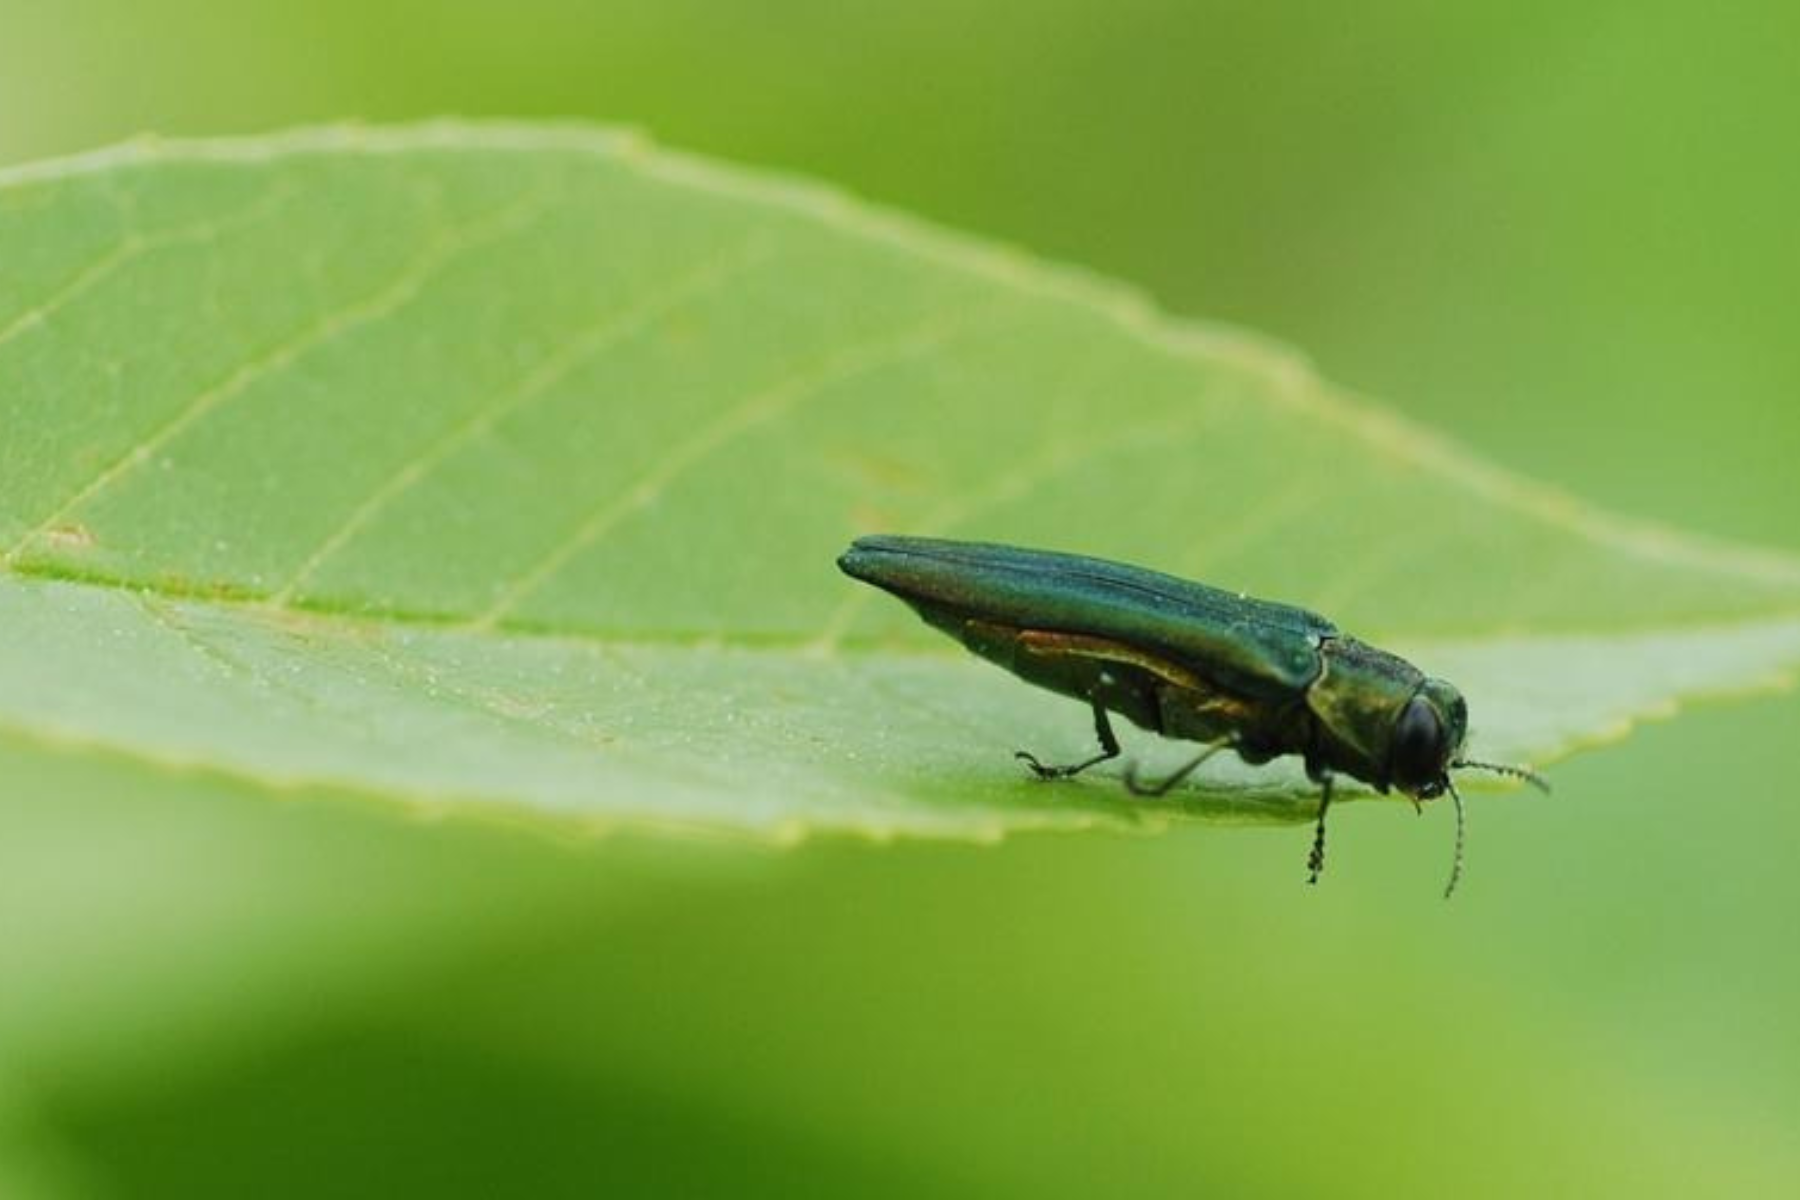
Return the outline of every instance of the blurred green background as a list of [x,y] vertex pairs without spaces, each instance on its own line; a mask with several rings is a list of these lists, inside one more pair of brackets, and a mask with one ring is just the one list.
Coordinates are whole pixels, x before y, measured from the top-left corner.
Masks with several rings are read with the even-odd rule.
[[[9,795],[57,796],[55,813],[0,800],[24,861],[0,844],[0,954],[54,938],[56,971],[1,977],[0,1192],[391,1194],[393,1190],[879,1194],[1594,1194],[1793,1193],[1800,1184],[1800,976],[1790,928],[1800,830],[1788,759],[1800,703],[1786,699],[1700,711],[1557,769],[1559,796],[1478,802],[1469,885],[1451,907],[1435,898],[1449,830],[1395,805],[1358,806],[1333,828],[1333,875],[1318,892],[1299,886],[1304,831],[1195,828],[1156,839],[1026,838],[995,848],[812,846],[781,853],[625,841],[571,847],[466,821],[424,827],[323,794],[258,807],[183,779],[157,794],[93,761],[58,763],[0,741]],[[1800,7],[1628,3],[989,3],[423,3],[0,0],[0,162],[68,152],[142,133],[240,132],[343,117],[574,116],[638,123],[669,144],[826,178],[872,198],[1135,282],[1173,311],[1244,324],[1302,346],[1331,375],[1536,476],[1621,510],[1800,551],[1800,339],[1792,334],[1800,204]],[[36,823],[70,839],[67,859],[45,861]]]

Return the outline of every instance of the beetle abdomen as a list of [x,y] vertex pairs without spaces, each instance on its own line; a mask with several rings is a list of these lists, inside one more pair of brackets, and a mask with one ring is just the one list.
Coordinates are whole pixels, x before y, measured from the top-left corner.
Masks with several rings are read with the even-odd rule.
[[1172,661],[1208,679],[1249,694],[1291,694],[1306,687],[1319,673],[1318,644],[1337,632],[1331,622],[1302,608],[1249,598],[1157,572],[1083,556],[988,544],[883,535],[859,538],[837,562],[846,573],[905,599],[936,625],[948,629],[947,619],[968,618],[1014,628],[1066,632],[1110,639]]

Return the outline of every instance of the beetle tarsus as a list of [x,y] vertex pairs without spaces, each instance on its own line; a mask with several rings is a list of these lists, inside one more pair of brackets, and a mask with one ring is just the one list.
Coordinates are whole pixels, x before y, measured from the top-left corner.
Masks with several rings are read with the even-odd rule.
[[1089,767],[1116,757],[1116,753],[1110,754],[1100,754],[1079,763],[1063,765],[1046,765],[1030,752],[1023,750],[1016,750],[1015,757],[1026,764],[1036,777],[1041,780],[1055,780],[1071,778]]
[[1331,802],[1333,790],[1333,777],[1326,772],[1320,779],[1322,790],[1320,803],[1317,811],[1314,840],[1308,859],[1309,878],[1307,883],[1316,885],[1325,866],[1326,826],[1326,814]]
[[1091,767],[1118,757],[1121,753],[1121,747],[1111,726],[1107,711],[1098,700],[1090,700],[1096,736],[1100,744],[1101,752],[1081,762],[1067,765],[1046,765],[1033,754],[1024,750],[1015,750],[1015,758],[1026,763],[1039,780],[1053,780],[1070,778]]

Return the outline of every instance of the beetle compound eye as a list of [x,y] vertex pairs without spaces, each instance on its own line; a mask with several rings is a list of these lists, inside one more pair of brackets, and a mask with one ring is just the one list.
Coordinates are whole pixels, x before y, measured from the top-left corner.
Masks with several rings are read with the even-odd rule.
[[1434,707],[1423,696],[1415,696],[1405,707],[1394,729],[1390,765],[1394,783],[1407,793],[1427,798],[1427,788],[1431,797],[1440,794],[1448,752],[1443,725]]

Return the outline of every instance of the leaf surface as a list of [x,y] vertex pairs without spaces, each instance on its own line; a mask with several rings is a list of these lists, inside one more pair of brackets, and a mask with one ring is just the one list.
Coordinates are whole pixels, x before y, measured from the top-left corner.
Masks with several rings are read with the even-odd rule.
[[[1056,758],[1085,751],[1086,715],[964,656],[897,604],[841,578],[832,560],[855,534],[879,530],[980,538],[1099,554],[1306,606],[1458,683],[1471,699],[1478,756],[1544,761],[1696,695],[1774,685],[1800,660],[1800,563],[1613,518],[1498,471],[1323,382],[1295,355],[1244,333],[1167,319],[1115,286],[879,212],[813,187],[712,166],[602,131],[437,124],[394,131],[319,131],[251,141],[150,144],[0,176],[0,729],[29,742],[223,774],[263,788],[320,785],[427,806],[499,808],[586,827],[635,826],[788,838],[815,831],[990,838],[1019,827],[1140,826],[1168,815],[1295,816],[1311,808],[1296,772],[1226,765],[1168,805],[1144,806],[1105,786],[1037,787],[1019,776],[1015,746]],[[1177,757],[1140,734],[1134,755]]]

